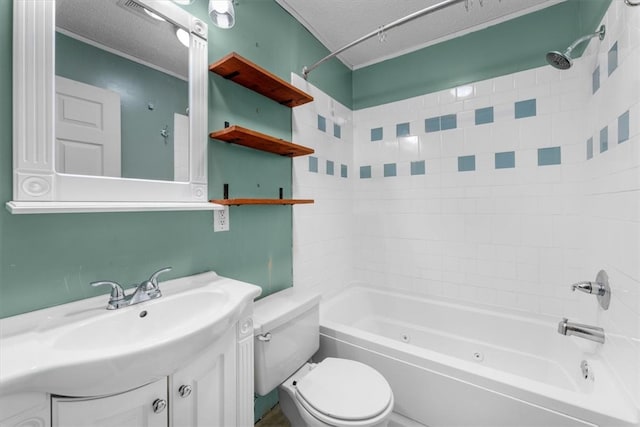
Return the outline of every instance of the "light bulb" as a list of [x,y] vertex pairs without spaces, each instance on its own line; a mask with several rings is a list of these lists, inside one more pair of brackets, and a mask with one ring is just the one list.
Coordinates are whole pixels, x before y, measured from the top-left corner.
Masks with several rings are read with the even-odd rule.
[[208,10],[210,18],[216,26],[226,29],[233,27],[235,23],[235,13],[232,0],[209,0]]

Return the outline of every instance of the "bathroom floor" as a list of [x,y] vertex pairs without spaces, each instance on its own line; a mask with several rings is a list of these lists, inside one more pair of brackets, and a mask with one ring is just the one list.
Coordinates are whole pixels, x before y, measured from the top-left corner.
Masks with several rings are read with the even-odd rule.
[[269,411],[266,415],[255,424],[255,427],[291,427],[289,420],[285,417],[281,410],[279,405],[277,405]]
[[[279,405],[277,405],[269,411],[264,417],[255,424],[255,427],[298,427],[296,426],[291,426],[289,421],[282,412]],[[395,413],[393,413],[389,420],[389,427],[428,427]]]

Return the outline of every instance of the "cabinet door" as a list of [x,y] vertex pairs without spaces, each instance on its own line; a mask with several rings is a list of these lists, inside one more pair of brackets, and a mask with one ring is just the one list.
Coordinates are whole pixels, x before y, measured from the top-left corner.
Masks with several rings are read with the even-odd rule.
[[49,427],[51,415],[50,402],[50,396],[44,393],[23,393],[19,394],[0,396],[0,427]]
[[[167,380],[161,380],[127,392],[106,397],[89,399],[79,398],[68,398],[52,397],[52,427],[168,427],[167,390]],[[164,408],[161,407],[164,400]]]
[[175,373],[170,379],[170,391],[169,395],[172,402],[171,421],[172,427],[223,427],[236,426],[236,362],[235,327],[215,344],[202,351],[198,357],[185,368]]

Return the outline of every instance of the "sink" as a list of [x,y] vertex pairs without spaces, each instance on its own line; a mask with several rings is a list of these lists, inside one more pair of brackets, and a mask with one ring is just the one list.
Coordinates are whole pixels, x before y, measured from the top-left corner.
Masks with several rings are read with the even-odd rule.
[[160,283],[163,297],[116,310],[106,310],[108,294],[0,320],[0,395],[19,392],[37,391],[66,396],[99,396],[117,393],[137,387],[165,377],[186,365],[207,347],[213,345],[233,327],[249,304],[261,293],[259,287],[208,272]]
[[138,304],[109,312],[105,315],[71,325],[57,335],[52,343],[53,348],[72,352],[89,350],[94,351],[102,351],[120,347],[152,345],[161,341],[168,341],[176,339],[212,321],[215,316],[229,299],[227,293],[219,291],[184,293],[157,299],[145,304]]

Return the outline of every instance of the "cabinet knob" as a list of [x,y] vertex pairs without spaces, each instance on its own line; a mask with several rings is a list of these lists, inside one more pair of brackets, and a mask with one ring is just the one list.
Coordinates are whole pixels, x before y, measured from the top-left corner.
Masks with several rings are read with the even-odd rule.
[[167,401],[163,399],[156,399],[153,403],[152,405],[154,413],[161,413],[167,406]]
[[181,385],[178,390],[178,394],[181,395],[179,396],[185,398],[189,396],[192,392],[192,386],[190,385]]

